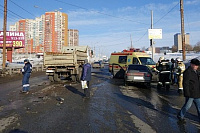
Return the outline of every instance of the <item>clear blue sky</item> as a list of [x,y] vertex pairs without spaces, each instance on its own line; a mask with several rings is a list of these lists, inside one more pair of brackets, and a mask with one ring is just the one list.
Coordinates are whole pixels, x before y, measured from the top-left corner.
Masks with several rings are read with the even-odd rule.
[[[171,47],[174,43],[174,34],[180,33],[181,29],[180,24],[180,0],[71,0],[73,1],[65,0],[8,0],[8,25],[13,24],[20,19],[33,19],[40,16],[46,12],[44,11],[53,11],[62,8],[60,11],[64,12],[68,14],[69,24],[69,29],[78,29],[80,38],[80,45],[88,45],[93,48],[95,47],[96,53],[101,53],[107,55],[114,51],[121,51],[129,47],[131,43],[130,36],[132,36],[133,46],[137,48],[149,47],[149,43],[148,34],[147,30],[150,28],[151,20],[151,10],[153,10],[154,18],[154,28],[158,28],[163,30],[163,39],[159,40],[155,40],[155,47],[169,46]],[[185,32],[190,34],[190,41],[191,45],[195,45],[200,39],[200,0],[184,0],[185,28]],[[2,30],[3,20],[3,0],[0,3],[1,4],[0,9],[0,27]],[[34,8],[35,5],[40,8]]]

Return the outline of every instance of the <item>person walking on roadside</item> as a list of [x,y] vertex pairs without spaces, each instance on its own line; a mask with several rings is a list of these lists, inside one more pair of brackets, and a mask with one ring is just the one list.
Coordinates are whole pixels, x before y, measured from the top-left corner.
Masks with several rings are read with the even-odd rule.
[[87,62],[89,61],[86,59],[84,61],[84,66],[83,64],[82,70],[81,81],[87,81],[87,88],[84,88],[84,97],[89,98],[90,96],[90,87],[89,82],[91,79],[91,64]]
[[22,84],[23,86],[22,93],[27,93],[27,95],[30,88],[29,81],[29,80],[32,70],[32,65],[27,58],[26,60],[25,58],[24,63],[25,65],[24,66],[22,70],[21,70],[23,75]]
[[185,122],[184,118],[185,114],[190,107],[191,107],[193,102],[194,102],[195,105],[198,113],[199,121],[200,123],[200,87],[199,72],[197,70],[200,64],[200,62],[197,58],[191,60],[190,65],[184,72],[183,75],[183,91],[185,99],[185,103],[178,114],[177,117],[179,120],[180,121]]

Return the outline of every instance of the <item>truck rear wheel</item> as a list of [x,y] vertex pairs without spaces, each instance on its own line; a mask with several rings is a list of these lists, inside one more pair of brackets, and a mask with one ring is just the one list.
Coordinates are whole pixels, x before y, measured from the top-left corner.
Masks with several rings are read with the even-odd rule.
[[54,73],[54,81],[59,82],[60,80],[59,75],[56,73]]
[[75,81],[76,83],[77,79],[76,75],[71,75],[71,78],[74,83]]
[[78,82],[80,82],[81,81],[82,69],[83,68],[79,67],[79,72],[76,76]]
[[52,76],[48,76],[48,79],[52,82],[54,82],[54,77]]

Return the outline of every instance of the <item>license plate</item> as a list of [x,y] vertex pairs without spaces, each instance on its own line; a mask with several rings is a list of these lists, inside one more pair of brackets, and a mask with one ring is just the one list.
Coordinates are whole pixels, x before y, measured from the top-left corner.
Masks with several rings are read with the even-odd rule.
[[145,78],[141,77],[134,77],[134,79],[139,80],[143,80]]

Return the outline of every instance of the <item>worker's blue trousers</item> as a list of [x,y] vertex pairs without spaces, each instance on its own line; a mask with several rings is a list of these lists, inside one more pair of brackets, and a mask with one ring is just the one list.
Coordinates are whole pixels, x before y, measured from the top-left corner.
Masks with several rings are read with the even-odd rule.
[[22,90],[25,91],[29,91],[30,87],[29,83],[30,73],[24,73],[22,82],[23,88]]

